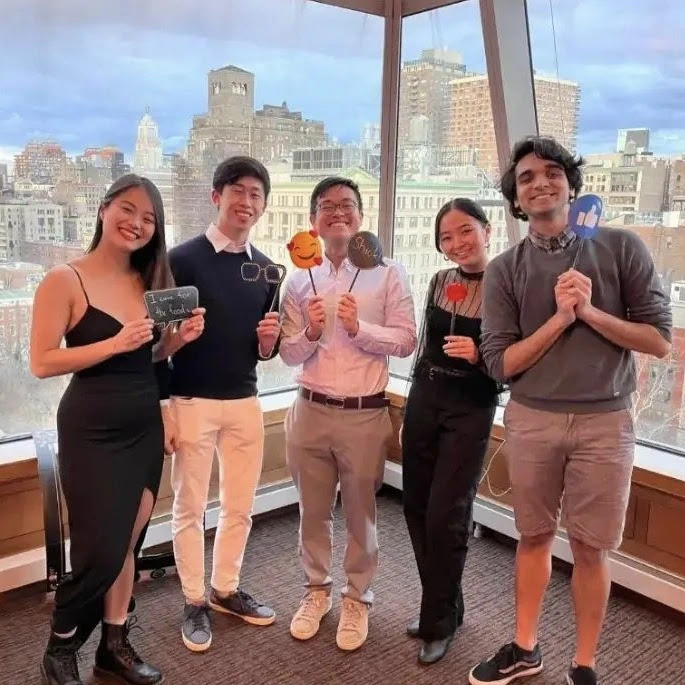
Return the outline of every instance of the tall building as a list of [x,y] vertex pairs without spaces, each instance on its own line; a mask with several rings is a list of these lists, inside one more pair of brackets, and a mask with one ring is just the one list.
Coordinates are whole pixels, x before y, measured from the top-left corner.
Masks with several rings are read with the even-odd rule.
[[294,148],[323,146],[326,141],[326,136],[323,122],[303,118],[301,112],[290,111],[285,100],[280,106],[266,105],[254,113],[254,124],[252,129],[251,148],[251,154],[264,163],[268,163],[273,160],[289,156]]
[[65,238],[64,231],[63,206],[54,203],[34,201],[26,204],[24,208],[24,237],[26,241],[35,242],[63,242]]
[[[466,68],[459,53],[449,50],[423,49],[420,59],[403,62],[400,79],[400,94],[398,128],[399,144],[427,142],[438,144],[445,142],[448,134],[448,127],[450,104],[450,90],[449,85],[453,80],[466,75]],[[417,135],[425,140],[413,139]]]
[[8,164],[0,164],[0,191],[8,187]]
[[254,113],[254,74],[238,67],[230,65],[217,70],[210,71],[207,78],[208,98],[208,110],[206,114],[194,116],[187,147],[187,158],[191,167],[210,173],[220,161],[231,155],[250,153],[251,130]]
[[[474,75],[453,80],[450,85],[449,129],[448,140],[450,145],[476,149],[478,166],[495,178],[499,173],[499,167],[488,80],[487,75]],[[577,139],[580,93],[578,84],[570,81],[553,79],[536,75],[534,81],[537,113],[540,134],[552,136],[571,151],[575,151]]]
[[163,154],[161,142],[159,138],[157,123],[152,119],[148,107],[140,120],[138,125],[134,159],[134,168],[135,172],[145,175],[145,172],[160,169],[162,166],[162,158]]
[[26,145],[22,153],[15,156],[14,171],[15,179],[26,179],[36,182],[43,182],[56,183],[65,172],[67,159],[64,149],[57,142],[31,142]]
[[660,220],[662,211],[667,208],[668,196],[668,165],[667,160],[633,154],[588,155],[584,169],[584,192],[593,193],[599,196],[603,202],[603,217],[617,224],[632,224],[649,219]]
[[650,131],[646,128],[634,128],[630,129],[618,129],[616,151],[620,153],[640,153],[649,151],[649,145]]
[[77,157],[76,163],[79,168],[80,179],[83,183],[100,184],[108,185],[124,174],[130,172],[130,166],[124,163],[124,154],[115,146],[110,146],[86,148],[83,154]]

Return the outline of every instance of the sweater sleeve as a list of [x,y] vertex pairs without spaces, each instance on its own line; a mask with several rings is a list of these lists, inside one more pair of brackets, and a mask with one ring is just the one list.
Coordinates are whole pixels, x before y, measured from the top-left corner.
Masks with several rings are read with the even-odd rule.
[[519,308],[514,295],[511,268],[503,259],[494,259],[487,268],[484,279],[482,334],[480,349],[481,356],[491,377],[501,383],[510,380],[504,376],[503,363],[504,354],[507,348],[522,339],[522,335],[519,320]]
[[669,299],[664,292],[651,255],[647,247],[639,236],[626,231],[621,255],[620,272],[621,289],[628,319],[635,322],[649,324],[656,328],[667,341],[671,342],[672,316]]

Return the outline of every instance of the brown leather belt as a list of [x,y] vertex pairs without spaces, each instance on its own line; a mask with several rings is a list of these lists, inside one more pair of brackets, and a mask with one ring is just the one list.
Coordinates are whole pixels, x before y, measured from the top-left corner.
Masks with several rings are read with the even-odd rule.
[[384,408],[389,406],[389,401],[383,392],[368,396],[352,397],[341,397],[331,396],[309,390],[309,389],[302,387],[299,390],[300,396],[310,401],[325,405],[329,407],[343,409],[361,409]]

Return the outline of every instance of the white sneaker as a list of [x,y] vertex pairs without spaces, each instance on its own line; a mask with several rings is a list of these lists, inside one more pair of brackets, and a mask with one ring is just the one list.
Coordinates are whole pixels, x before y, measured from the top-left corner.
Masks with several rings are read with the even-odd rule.
[[369,608],[367,604],[352,599],[348,597],[343,597],[341,615],[337,630],[336,641],[339,648],[346,651],[350,651],[355,650],[362,646],[366,640],[368,635],[368,618]]
[[331,610],[332,604],[332,597],[324,590],[314,590],[306,595],[302,600],[298,609],[294,615],[290,625],[290,632],[293,637],[300,640],[307,640],[313,637],[318,632],[321,620]]

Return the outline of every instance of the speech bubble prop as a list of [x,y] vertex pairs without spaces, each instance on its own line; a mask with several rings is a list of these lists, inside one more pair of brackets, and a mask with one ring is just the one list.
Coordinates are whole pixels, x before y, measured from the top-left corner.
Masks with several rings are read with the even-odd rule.
[[468,293],[468,288],[462,283],[453,283],[448,285],[445,292],[448,302],[452,302],[452,312],[450,326],[450,335],[454,335],[454,330],[457,304],[465,300]]
[[287,245],[287,247],[291,260],[296,267],[307,269],[314,294],[317,295],[316,289],[311,271],[311,268],[322,264],[323,260],[321,243],[318,232],[314,229],[309,231],[300,231],[295,234]]
[[185,286],[167,289],[146,291],[144,295],[144,302],[149,316],[157,326],[164,327],[169,324],[178,322],[191,317],[194,309],[198,307],[199,292],[195,286]]
[[569,211],[568,222],[569,227],[576,233],[581,240],[575,255],[571,268],[575,269],[586,239],[592,239],[597,234],[603,206],[603,202],[599,196],[592,194],[586,194],[579,197],[572,203]]
[[374,234],[368,231],[360,231],[353,236],[348,245],[348,258],[351,264],[357,267],[357,272],[351,284],[348,292],[351,292],[354,285],[361,270],[368,270],[380,266],[387,267],[383,260],[383,251],[378,237]]

